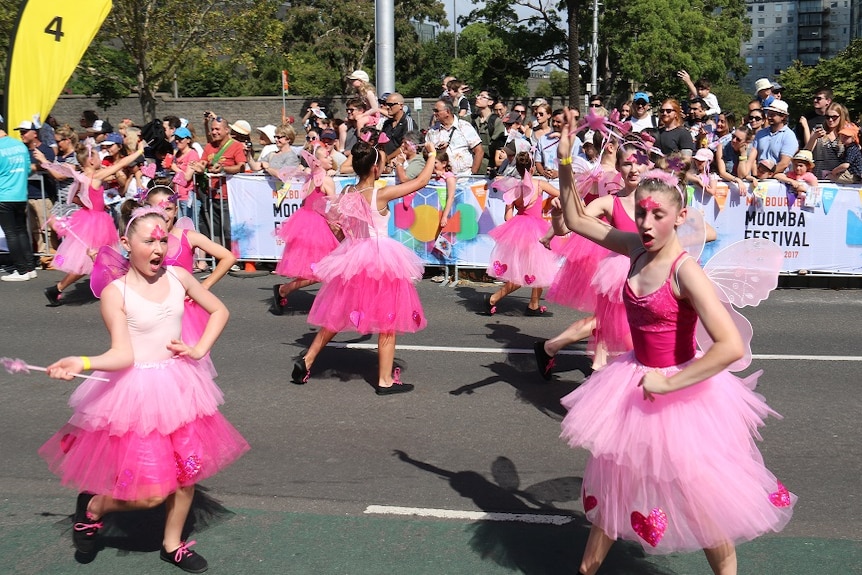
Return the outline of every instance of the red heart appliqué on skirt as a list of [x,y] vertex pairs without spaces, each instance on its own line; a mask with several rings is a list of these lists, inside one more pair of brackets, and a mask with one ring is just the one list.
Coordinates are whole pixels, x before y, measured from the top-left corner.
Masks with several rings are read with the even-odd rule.
[[777,507],[787,507],[791,505],[791,500],[790,493],[784,485],[779,481],[777,481],[777,491],[769,494],[769,499],[772,504]]
[[653,547],[656,547],[661,540],[668,526],[667,515],[659,508],[654,508],[647,517],[636,511],[631,514],[631,525],[635,532],[639,536]]
[[588,512],[595,508],[598,503],[596,497],[591,495],[584,497],[583,502],[584,512]]
[[498,260],[493,262],[493,269],[494,275],[499,277],[506,272],[508,268],[507,264],[503,264]]

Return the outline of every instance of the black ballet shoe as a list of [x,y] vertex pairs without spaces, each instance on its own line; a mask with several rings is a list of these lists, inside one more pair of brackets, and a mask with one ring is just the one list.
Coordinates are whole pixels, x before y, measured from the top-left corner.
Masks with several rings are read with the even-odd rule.
[[181,542],[180,547],[173,551],[167,551],[163,545],[160,551],[160,559],[173,565],[178,567],[184,571],[191,573],[202,573],[208,570],[208,563],[202,556],[189,549],[190,546],[195,544],[195,540],[188,542]]
[[550,380],[555,364],[555,357],[548,354],[545,350],[544,345],[547,340],[541,340],[534,343],[534,352],[538,370],[541,376],[546,380]]
[[299,385],[306,384],[310,377],[310,369],[306,368],[305,357],[301,357],[294,362],[291,378],[292,383]]
[[87,510],[90,500],[96,495],[91,493],[79,493],[76,503],[76,508],[73,520],[73,525],[72,538],[75,549],[80,553],[84,555],[90,555],[96,552],[96,536],[98,532],[103,526],[102,520],[95,520],[90,517]]
[[287,306],[287,297],[281,296],[279,290],[281,284],[275,284],[272,289],[273,291],[273,308],[275,315],[282,315],[284,311]]
[[534,309],[529,307],[526,308],[524,315],[530,317],[537,317],[542,316],[548,309],[544,306],[540,306]]
[[483,311],[485,315],[492,316],[497,312],[497,307],[495,304],[491,304],[490,300],[491,296],[489,294],[485,294],[483,298]]
[[49,302],[49,307],[57,307],[62,305],[61,299],[62,293],[56,285],[48,286],[44,291],[45,295]]
[[393,373],[393,384],[388,387],[381,387],[379,384],[375,386],[375,393],[378,395],[389,395],[409,392],[413,390],[415,386],[413,384],[403,383],[400,379],[400,368],[396,367]]

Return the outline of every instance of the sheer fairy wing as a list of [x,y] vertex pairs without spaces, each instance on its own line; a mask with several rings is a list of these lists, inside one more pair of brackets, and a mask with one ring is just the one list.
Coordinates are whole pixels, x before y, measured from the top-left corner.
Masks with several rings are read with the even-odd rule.
[[114,248],[110,246],[103,246],[99,250],[94,262],[93,270],[90,276],[90,287],[95,297],[99,298],[102,291],[106,287],[114,280],[123,276],[128,272],[129,266],[128,260]]
[[677,228],[677,236],[684,250],[693,258],[698,261],[703,251],[706,235],[706,228],[703,216],[700,212],[695,209],[691,208],[686,212],[686,218],[683,224]]
[[[759,238],[752,238],[736,242],[718,252],[704,267],[704,271],[714,284],[718,296],[727,310],[742,337],[745,348],[744,357],[727,368],[734,372],[744,370],[751,363],[751,354],[750,343],[753,336],[751,323],[734,308],[738,307],[755,306],[768,297],[769,293],[777,286],[778,275],[783,264],[783,252],[779,246],[770,240]],[[702,324],[698,322],[696,336],[699,345],[704,352],[711,347],[713,341]]]
[[[490,185],[491,188],[500,191],[506,204],[512,204],[518,199],[525,196],[523,188],[525,183],[522,179],[509,176],[504,176],[493,181]],[[530,193],[533,193],[531,188]]]
[[183,230],[195,230],[195,226],[194,221],[189,217],[185,216],[180,218],[174,223],[174,227]]
[[45,169],[49,168],[64,175],[72,180],[69,188],[67,191],[67,202],[71,203],[76,196],[80,197],[82,203],[89,208],[93,207],[86,193],[78,193],[82,191],[86,192],[90,179],[86,174],[77,170],[73,164],[65,163],[51,162],[41,164]]
[[339,195],[336,200],[331,203],[327,215],[327,220],[338,222],[347,237],[368,237],[368,228],[372,223],[370,207],[360,192],[347,192]]

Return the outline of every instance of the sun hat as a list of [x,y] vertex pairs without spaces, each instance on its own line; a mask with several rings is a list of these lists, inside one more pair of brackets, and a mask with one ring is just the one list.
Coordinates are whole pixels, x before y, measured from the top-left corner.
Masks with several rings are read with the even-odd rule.
[[365,71],[361,70],[354,70],[351,74],[347,76],[347,80],[359,80],[368,84],[370,81],[369,75]]
[[812,151],[805,149],[801,149],[792,157],[792,161],[801,161],[806,163],[810,166],[814,166],[814,163]]
[[271,143],[275,143],[275,134],[276,128],[273,124],[268,124],[257,128],[257,130],[264,134],[269,140]]
[[772,88],[772,82],[766,78],[759,78],[755,83],[755,92],[759,92],[763,90],[770,89]]
[[243,120],[238,120],[229,126],[230,130],[242,135],[249,135],[251,132],[251,126],[247,121]]

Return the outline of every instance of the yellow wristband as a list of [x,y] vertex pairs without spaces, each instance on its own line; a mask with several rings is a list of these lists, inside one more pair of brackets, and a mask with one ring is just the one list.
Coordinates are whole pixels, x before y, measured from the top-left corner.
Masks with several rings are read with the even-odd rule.
[[91,369],[91,361],[89,357],[87,356],[81,356],[80,358],[82,362],[83,365],[82,370],[87,371]]
[[572,163],[572,158],[570,157],[566,157],[568,158],[560,159],[559,161],[559,165],[571,165]]
[[437,155],[437,151],[435,150],[433,150],[428,153],[429,158],[430,157],[435,157]]

